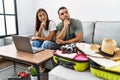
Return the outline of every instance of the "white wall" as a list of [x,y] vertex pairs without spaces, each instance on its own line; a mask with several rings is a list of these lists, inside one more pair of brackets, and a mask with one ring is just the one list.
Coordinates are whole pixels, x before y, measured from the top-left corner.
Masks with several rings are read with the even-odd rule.
[[35,10],[38,10],[36,9],[43,7],[41,8],[45,8],[48,11],[50,19],[57,21],[58,19],[57,10],[60,8],[58,7],[64,6],[68,8],[70,13],[71,17],[81,19],[79,20],[86,21],[99,21],[97,20],[102,21],[120,21],[120,0],[36,0],[35,6]]
[[[19,33],[20,35],[29,34],[34,34],[35,24],[35,20],[36,10],[37,12],[38,8],[42,8],[46,9],[47,13],[48,11],[49,18],[57,22],[59,22],[60,21],[58,17],[57,10],[60,8],[58,7],[64,6],[68,8],[71,16],[72,18],[76,18],[81,20],[84,21],[120,21],[120,0],[16,0],[17,2],[17,7],[18,21]],[[0,41],[0,45],[2,45],[4,44],[2,39]]]
[[35,18],[36,12],[38,9],[39,8],[43,8],[48,12],[49,18],[57,22],[59,22],[60,21],[58,17],[57,10],[60,8],[58,7],[64,6],[68,8],[71,16],[72,18],[76,18],[81,20],[84,21],[120,21],[120,0],[17,0],[18,19],[19,33],[20,34],[30,34],[34,33],[35,25],[34,27],[35,23]]
[[17,10],[18,20],[19,34],[22,35],[26,34],[30,34],[34,33],[34,21],[35,23],[34,18],[34,0],[16,0],[17,2]]

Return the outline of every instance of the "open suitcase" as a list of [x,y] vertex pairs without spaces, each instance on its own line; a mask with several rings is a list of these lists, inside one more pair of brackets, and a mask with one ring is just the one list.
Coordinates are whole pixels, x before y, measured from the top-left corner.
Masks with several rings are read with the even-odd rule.
[[[104,79],[105,80],[120,80],[120,65],[114,67],[110,69],[106,69],[94,62],[95,61],[89,60],[90,62],[90,70],[92,74],[96,76]],[[118,62],[120,62],[119,60]]]
[[77,71],[82,71],[86,70],[89,66],[89,61],[85,54],[81,53],[79,54],[75,53],[67,54],[62,54],[61,51],[57,50],[54,52],[53,61],[57,64],[59,64],[66,67],[73,69]]

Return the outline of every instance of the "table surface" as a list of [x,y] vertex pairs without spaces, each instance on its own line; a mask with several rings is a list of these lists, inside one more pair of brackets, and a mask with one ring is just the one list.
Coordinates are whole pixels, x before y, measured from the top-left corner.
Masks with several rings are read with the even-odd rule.
[[1,57],[5,57],[17,60],[22,60],[20,61],[28,62],[34,64],[39,64],[51,58],[52,58],[53,54],[53,51],[55,50],[50,50],[46,49],[43,51],[36,53],[30,53],[21,51],[17,51],[14,45],[14,44],[10,45],[0,47],[0,55]]

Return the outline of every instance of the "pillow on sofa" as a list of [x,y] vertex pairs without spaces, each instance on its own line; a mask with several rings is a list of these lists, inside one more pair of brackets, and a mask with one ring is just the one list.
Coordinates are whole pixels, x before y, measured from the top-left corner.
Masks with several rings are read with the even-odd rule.
[[83,30],[84,32],[83,37],[83,41],[85,41],[87,43],[92,43],[93,36],[94,28],[94,22],[90,21],[88,22],[82,22]]
[[101,44],[103,39],[106,38],[111,38],[115,40],[116,40],[118,47],[120,47],[120,21],[97,21],[95,24],[94,38],[93,42],[99,44]]

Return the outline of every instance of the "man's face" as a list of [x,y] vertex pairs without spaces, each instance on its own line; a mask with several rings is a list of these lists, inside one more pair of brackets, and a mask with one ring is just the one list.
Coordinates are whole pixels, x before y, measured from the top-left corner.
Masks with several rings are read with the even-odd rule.
[[69,13],[67,9],[61,9],[59,12],[59,17],[63,22],[65,19],[69,20],[70,18],[70,17]]

